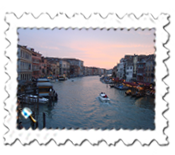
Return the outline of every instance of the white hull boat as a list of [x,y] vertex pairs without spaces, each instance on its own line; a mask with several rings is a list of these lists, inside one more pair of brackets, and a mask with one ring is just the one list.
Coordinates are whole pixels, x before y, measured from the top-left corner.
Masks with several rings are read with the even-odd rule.
[[102,102],[109,102],[110,100],[108,96],[104,93],[102,93],[98,96],[99,98]]
[[[24,98],[25,102],[27,102],[31,103],[32,102],[36,102],[37,104],[37,96],[35,95],[28,95],[24,97],[22,97],[22,101]],[[39,103],[41,103],[45,104],[49,102],[49,99],[43,97],[39,97]]]

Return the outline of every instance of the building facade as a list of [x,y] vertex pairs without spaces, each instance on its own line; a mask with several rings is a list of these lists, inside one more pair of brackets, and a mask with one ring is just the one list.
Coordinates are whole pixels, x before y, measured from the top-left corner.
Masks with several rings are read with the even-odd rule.
[[41,54],[37,52],[35,52],[33,48],[27,48],[30,49],[32,52],[32,67],[33,65],[32,70],[32,77],[37,78],[41,77]]
[[41,57],[41,61],[40,66],[41,69],[40,70],[41,77],[46,77],[47,75],[47,60],[43,57]]
[[146,61],[145,71],[146,75],[145,74],[146,79],[145,77],[145,82],[154,83],[155,75],[155,55],[149,55]]
[[148,58],[144,55],[140,55],[138,56],[137,67],[137,74],[136,75],[137,81],[144,82],[145,80],[145,72],[146,58]]
[[56,75],[57,77],[60,73],[60,66],[59,62],[56,62]]
[[122,59],[121,59],[119,64],[117,64],[117,76],[119,79],[123,79],[124,77],[125,68],[124,64],[125,66],[125,61],[123,57]]
[[137,71],[137,65],[138,55],[134,55],[133,58],[133,79],[136,80],[137,78],[136,79]]
[[31,81],[32,79],[32,51],[28,50],[26,46],[24,46],[18,45],[18,51],[17,53],[18,57],[17,66],[18,77],[18,81]]
[[126,70],[125,68],[126,72],[126,82],[131,82],[131,81],[133,78],[133,64],[132,63],[128,63],[127,65],[126,63]]
[[59,70],[60,75],[70,76],[70,63],[64,60],[60,60],[59,63],[59,64],[60,72]]
[[[75,73],[76,75],[77,76],[81,76],[85,74],[83,74],[84,72],[84,65],[83,67],[84,62],[81,60],[73,58],[64,58],[63,60],[67,61],[70,65],[71,66],[73,66],[70,68],[74,69],[72,68],[77,68],[74,70],[78,70],[76,69],[80,70],[78,71],[78,75],[77,74],[77,72]],[[74,73],[70,72],[73,73],[70,75],[74,75]]]

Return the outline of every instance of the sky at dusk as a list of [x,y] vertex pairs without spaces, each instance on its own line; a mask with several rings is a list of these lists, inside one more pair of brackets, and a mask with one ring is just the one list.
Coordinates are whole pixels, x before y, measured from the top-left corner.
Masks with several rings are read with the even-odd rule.
[[84,66],[105,68],[108,69],[112,69],[120,60],[123,57],[127,54],[133,55],[136,54],[146,54],[146,55],[155,53],[154,44],[155,35],[154,37],[155,30],[153,29],[150,30],[146,29],[143,31],[140,29],[136,30],[132,29],[129,32],[125,29],[122,30],[118,29],[117,30],[111,29],[110,30],[104,29],[103,30],[97,29],[96,30],[90,29],[86,30],[86,29],[77,30],[79,29],[67,29],[69,30],[61,29],[32,29],[28,29],[18,28],[18,40],[19,38],[18,44],[33,48],[40,53],[45,57],[72,58],[76,58],[84,61]]

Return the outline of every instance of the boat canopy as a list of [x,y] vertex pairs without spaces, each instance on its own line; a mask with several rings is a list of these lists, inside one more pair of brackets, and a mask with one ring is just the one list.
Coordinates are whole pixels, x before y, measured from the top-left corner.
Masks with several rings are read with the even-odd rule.
[[45,78],[40,78],[36,81],[41,82],[49,82],[49,79]]
[[122,83],[128,85],[133,86],[137,86],[139,85],[134,83],[128,82],[124,82]]
[[105,94],[101,94],[101,96],[105,96]]
[[52,84],[49,82],[38,82],[37,85],[37,87],[52,87]]

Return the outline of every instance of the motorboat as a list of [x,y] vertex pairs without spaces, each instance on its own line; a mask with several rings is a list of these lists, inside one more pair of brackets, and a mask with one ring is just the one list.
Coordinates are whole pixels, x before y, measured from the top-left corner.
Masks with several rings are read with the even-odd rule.
[[101,101],[105,101],[106,102],[110,101],[109,97],[104,93],[103,92],[99,94],[99,98]]
[[125,94],[127,95],[131,95],[132,93],[132,91],[130,89],[126,91]]
[[20,99],[27,103],[32,103],[36,102],[36,104],[38,99],[39,104],[40,103],[44,103],[44,104],[49,102],[49,99],[43,97],[39,97],[39,100],[38,98],[37,100],[38,96],[34,95],[20,95],[19,98]]
[[117,85],[113,86],[117,89],[122,90],[128,90],[129,88],[121,84],[119,85]]

